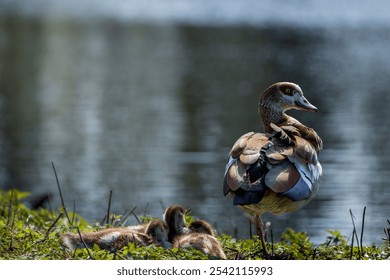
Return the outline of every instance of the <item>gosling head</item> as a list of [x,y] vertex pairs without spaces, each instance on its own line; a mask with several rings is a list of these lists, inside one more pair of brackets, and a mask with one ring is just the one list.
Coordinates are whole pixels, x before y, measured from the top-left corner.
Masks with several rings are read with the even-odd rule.
[[165,248],[169,248],[173,246],[172,245],[168,240],[168,234],[169,230],[167,225],[165,222],[158,220],[154,220],[150,222],[149,223],[146,229],[145,233],[152,238],[153,242],[157,245],[160,245]]
[[175,236],[178,235],[183,234],[188,232],[188,228],[186,228],[186,225],[185,216],[188,211],[188,209],[186,209],[178,205],[172,205],[165,210],[163,217],[169,229],[169,241],[172,241]]

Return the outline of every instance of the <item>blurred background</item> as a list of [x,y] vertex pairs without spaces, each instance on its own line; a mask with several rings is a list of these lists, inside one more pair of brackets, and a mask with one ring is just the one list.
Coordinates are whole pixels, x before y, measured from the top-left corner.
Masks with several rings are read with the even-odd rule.
[[[390,3],[383,1],[272,1],[174,0],[170,1],[82,0],[0,0],[0,185],[2,189],[15,188],[30,192],[36,197],[51,195],[50,207],[58,209],[60,202],[51,162],[55,163],[67,207],[71,209],[74,201],[78,212],[90,222],[101,221],[106,211],[109,194],[112,189],[112,212],[120,214],[126,209],[137,207],[135,213],[161,217],[164,208],[173,203],[192,208],[192,215],[208,220],[220,232],[243,238],[249,238],[249,222],[222,192],[222,180],[228,153],[235,140],[246,132],[263,130],[257,114],[257,104],[260,93],[273,82],[291,81],[299,84],[310,102],[319,108],[319,113],[291,112],[293,116],[315,129],[324,140],[324,151],[319,155],[324,171],[321,187],[315,199],[300,211],[279,216],[266,215],[276,241],[287,227],[307,232],[315,243],[325,242],[330,230],[338,230],[348,238],[353,230],[349,209],[353,211],[360,231],[363,208],[367,207],[363,242],[381,244],[390,214],[390,153],[388,148],[390,120]],[[127,224],[134,224],[137,220],[130,218]]]

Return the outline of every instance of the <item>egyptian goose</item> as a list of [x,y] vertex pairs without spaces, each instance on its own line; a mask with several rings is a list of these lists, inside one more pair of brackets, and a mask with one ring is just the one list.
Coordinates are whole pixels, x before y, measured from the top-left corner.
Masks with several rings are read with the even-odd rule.
[[145,234],[151,238],[153,244],[157,245],[155,246],[160,246],[166,249],[172,247],[172,243],[168,241],[168,234],[169,230],[168,226],[164,221],[158,220],[154,220],[150,222],[149,222],[145,232]]
[[170,205],[165,211],[163,215],[164,220],[168,226],[169,230],[168,235],[168,241],[171,242],[173,241],[174,237],[184,234],[188,233],[188,228],[186,227],[186,223],[185,216],[188,211],[189,210],[182,207],[183,206],[175,205]]
[[265,252],[267,253],[264,237],[261,215],[267,212],[274,214],[280,214],[298,210],[309,202],[318,191],[320,179],[322,175],[322,168],[318,160],[318,154],[323,146],[322,140],[314,130],[304,125],[294,118],[284,113],[288,110],[293,109],[314,112],[319,110],[305,98],[301,89],[297,84],[286,82],[279,82],[272,85],[266,89],[260,98],[259,107],[259,114],[264,127],[265,133],[250,132],[240,137],[233,146],[230,152],[224,175],[223,192],[225,196],[229,194],[233,199],[233,204],[237,205],[252,216],[254,221]]
[[215,237],[215,233],[210,224],[202,220],[198,220],[191,223],[188,228],[189,229],[189,233],[181,235],[175,237],[173,243],[173,247],[180,248],[192,247],[200,251],[204,254],[212,256],[221,259],[226,259],[226,256],[219,241]]
[[[81,235],[87,247],[93,247],[96,243],[100,248],[112,251],[120,250],[132,242],[139,246],[145,246],[153,244],[166,248],[170,248],[171,244],[168,240],[168,228],[164,221],[154,220],[146,224],[145,232],[138,231],[127,228],[109,228],[94,232],[82,232]],[[78,233],[65,233],[62,237],[64,244],[72,250],[85,247]]]

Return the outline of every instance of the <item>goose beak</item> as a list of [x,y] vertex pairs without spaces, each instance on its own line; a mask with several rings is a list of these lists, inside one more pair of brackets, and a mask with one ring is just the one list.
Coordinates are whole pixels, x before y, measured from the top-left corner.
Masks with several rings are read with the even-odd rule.
[[299,96],[297,100],[295,100],[295,103],[297,107],[296,109],[305,110],[313,112],[317,112],[318,110],[318,108],[313,105],[302,95],[303,96]]

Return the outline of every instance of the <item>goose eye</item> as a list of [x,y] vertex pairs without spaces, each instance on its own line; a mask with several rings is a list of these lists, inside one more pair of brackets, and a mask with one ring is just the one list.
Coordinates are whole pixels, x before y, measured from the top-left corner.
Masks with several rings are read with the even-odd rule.
[[292,96],[293,94],[291,89],[289,88],[285,88],[284,92],[285,92],[286,95]]

